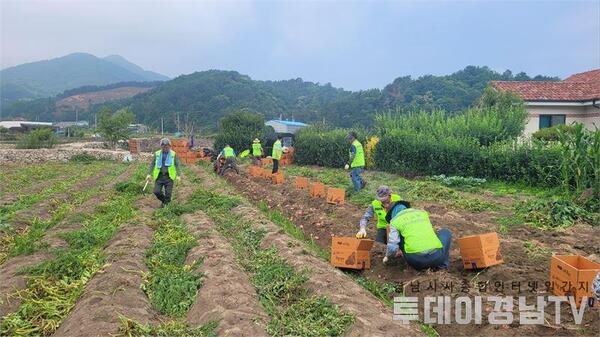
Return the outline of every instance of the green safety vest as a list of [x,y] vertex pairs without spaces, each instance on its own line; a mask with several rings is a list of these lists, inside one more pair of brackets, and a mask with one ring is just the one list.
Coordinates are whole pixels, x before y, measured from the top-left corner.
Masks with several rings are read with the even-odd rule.
[[442,248],[443,246],[432,226],[427,211],[409,208],[404,210],[399,213],[391,220],[390,225],[397,229],[404,239],[404,248],[406,253],[419,253],[438,248]]
[[[375,216],[377,217],[377,221],[376,228],[381,229],[385,229],[387,228],[387,224],[386,217],[387,213],[384,207],[382,202],[376,199],[372,201],[372,205]],[[392,194],[390,198],[392,203],[402,200],[400,196],[396,194]]]
[[356,151],[355,156],[351,164],[352,169],[353,168],[358,167],[364,167],[365,165],[365,160],[364,153],[362,145],[358,140],[354,140],[352,144],[355,147]]
[[279,160],[281,159],[283,151],[282,147],[281,142],[282,141],[278,140],[274,142],[272,152],[272,159]]
[[[171,157],[171,162],[169,163],[165,160],[165,164],[168,168],[168,174],[170,179],[174,181],[175,181],[176,177],[177,177],[177,173],[175,165],[175,160],[176,152],[172,150],[170,151]],[[162,150],[159,150],[155,152],[155,163],[153,171],[153,179],[156,181],[160,173],[160,168],[162,163],[160,163],[160,157]]]
[[262,154],[262,147],[260,143],[253,143],[252,146],[253,155],[256,156],[261,156]]
[[225,147],[223,150],[223,156],[226,158],[230,158],[235,157],[235,154],[233,148],[229,147]]

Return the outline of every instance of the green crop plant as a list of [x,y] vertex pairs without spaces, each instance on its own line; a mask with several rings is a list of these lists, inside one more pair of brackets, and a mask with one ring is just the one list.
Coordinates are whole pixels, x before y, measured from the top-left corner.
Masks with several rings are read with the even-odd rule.
[[[26,270],[28,276],[26,289],[14,294],[22,299],[22,303],[16,311],[3,317],[0,326],[0,335],[46,336],[53,334],[65,317],[69,314],[90,278],[103,267],[104,259],[102,249],[121,225],[132,219],[135,214],[135,202],[139,195],[132,193],[122,192],[111,195],[109,199],[100,204],[93,213],[86,216],[80,229],[65,233],[63,237],[69,245],[54,252],[55,258],[41,263]],[[130,181],[141,181],[144,175],[145,165],[140,165]]]
[[237,259],[242,267],[251,275],[251,281],[257,292],[261,303],[271,318],[267,326],[267,332],[272,335],[278,335],[313,336],[317,335],[330,336],[338,336],[344,334],[353,323],[354,316],[343,312],[339,307],[334,305],[326,298],[314,296],[310,296],[304,284],[309,276],[307,271],[295,271],[292,266],[281,258],[275,248],[263,248],[261,243],[265,233],[263,229],[254,228],[253,224],[232,213],[231,209],[240,203],[239,199],[226,196],[205,190],[201,190],[196,193],[195,199],[200,202],[204,210],[215,222],[219,231],[230,240]]
[[[183,210],[175,205],[174,209],[170,206],[156,211],[154,217],[158,223],[158,228],[155,233],[152,245],[146,252],[146,263],[149,269],[149,273],[143,283],[142,288],[148,296],[152,304],[160,313],[177,317],[184,315],[194,302],[198,289],[201,287],[205,274],[196,272],[197,267],[203,261],[197,261],[192,265],[185,265],[185,259],[190,249],[197,245],[197,239],[187,231],[186,225],[178,218]],[[188,201],[187,206],[192,205]]]
[[592,215],[582,207],[578,205],[570,199],[562,197],[551,197],[553,198],[535,199],[522,202],[516,205],[515,212],[526,222],[535,227],[546,229],[554,229],[572,226],[574,224],[579,221],[588,222],[592,220]]
[[71,212],[84,202],[101,191],[104,185],[108,183],[123,172],[127,166],[125,165],[110,166],[105,167],[110,172],[106,176],[102,177],[94,187],[77,191],[68,196],[68,200],[59,202],[49,211],[51,215],[50,219],[42,221],[42,220],[35,218],[27,229],[20,233],[12,233],[13,237],[10,239],[10,243],[3,245],[0,249],[0,264],[4,262],[6,258],[14,256],[33,253],[44,246],[44,243],[40,241],[46,231],[53,227],[68,216],[72,214]]
[[205,324],[198,327],[189,327],[185,322],[177,321],[172,321],[164,322],[157,326],[146,325],[138,323],[125,317],[120,316],[121,324],[117,337],[143,337],[147,336],[166,337],[178,336],[195,337],[217,337],[216,329],[218,326],[218,321],[210,321]]
[[43,190],[33,194],[19,196],[16,202],[5,206],[0,206],[0,216],[6,216],[10,221],[14,215],[15,212],[29,207],[40,201],[48,198],[55,194],[67,191],[79,181],[95,174],[99,171],[104,168],[105,164],[98,163],[87,166],[85,170],[79,170],[73,174],[59,181],[55,184],[44,189]]
[[21,191],[36,183],[47,181],[63,175],[67,175],[77,171],[79,167],[62,163],[58,163],[49,161],[35,165],[20,166],[12,171],[10,172],[4,172],[0,177],[0,183],[3,187],[0,196]]
[[547,260],[552,253],[551,249],[533,241],[523,241],[523,247],[529,259],[539,262],[543,262]]

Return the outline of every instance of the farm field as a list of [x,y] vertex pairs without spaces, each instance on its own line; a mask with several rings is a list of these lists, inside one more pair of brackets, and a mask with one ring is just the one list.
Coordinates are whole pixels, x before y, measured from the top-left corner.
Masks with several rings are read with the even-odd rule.
[[[466,189],[447,187],[435,181],[409,179],[367,171],[368,190],[351,196],[344,205],[330,205],[293,186],[292,176],[302,176],[334,186],[345,187],[350,183],[343,170],[296,166],[285,167],[286,183],[275,186],[263,179],[250,177],[243,168],[241,175],[218,177],[204,164],[184,166],[183,178],[174,188],[174,202],[162,210],[150,190],[142,191],[146,162],[124,164],[105,161],[63,163],[49,162],[32,165],[11,165],[3,170],[0,211],[0,335],[39,336],[113,335],[118,336],[165,335],[207,336],[238,335],[261,336],[343,336],[570,335],[591,336],[599,334],[598,316],[588,311],[581,326],[568,321],[557,327],[550,321],[544,326],[441,325],[406,324],[393,320],[393,296],[457,295],[466,281],[469,295],[480,294],[478,285],[504,282],[504,290],[488,289],[487,294],[516,294],[511,282],[521,282],[524,295],[530,296],[528,282],[539,282],[540,289],[547,280],[550,254],[579,254],[598,260],[600,243],[597,228],[584,223],[552,231],[516,222],[512,205],[545,191],[529,190],[522,192],[494,185]],[[435,225],[452,229],[454,236],[450,271],[416,272],[401,262],[381,265],[383,246],[375,245],[371,255],[372,269],[361,272],[343,272],[330,266],[328,259],[332,235],[354,236],[358,221],[378,184],[385,182],[417,206],[429,211]],[[455,240],[462,235],[499,231],[505,263],[477,273],[463,270]],[[435,281],[455,284],[453,291],[426,289]],[[565,306],[562,318],[572,317]],[[418,280],[420,287],[418,292],[411,288]]]

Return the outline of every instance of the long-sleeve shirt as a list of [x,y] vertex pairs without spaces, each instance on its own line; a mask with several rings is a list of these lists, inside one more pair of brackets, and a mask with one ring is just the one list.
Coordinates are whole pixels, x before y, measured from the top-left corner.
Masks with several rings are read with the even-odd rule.
[[[387,246],[387,251],[386,256],[391,257],[395,255],[399,249],[399,244],[401,244],[401,233],[393,226],[389,226],[390,230],[388,237]],[[398,205],[393,208],[392,214],[392,219],[402,210],[406,209],[406,207],[402,205]]]
[[[148,175],[152,175],[154,169],[156,158],[156,153],[152,158],[149,164],[148,171]],[[163,173],[167,174],[168,172],[168,167],[164,165],[167,157],[168,156],[164,155],[162,157],[161,173]],[[179,163],[180,164],[177,154],[176,156],[175,154],[174,163],[175,167],[178,174],[180,173]]]
[[359,225],[360,229],[366,229],[366,227],[368,223],[368,221],[374,217],[374,210],[372,205],[369,205],[369,206],[361,218],[360,221]]
[[351,148],[349,156],[349,163],[351,163],[353,162],[356,155],[356,149],[355,145],[351,145]]

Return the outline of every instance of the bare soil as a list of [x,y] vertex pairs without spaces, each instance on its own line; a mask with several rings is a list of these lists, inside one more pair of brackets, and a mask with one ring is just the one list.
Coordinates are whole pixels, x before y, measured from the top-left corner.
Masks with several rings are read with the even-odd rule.
[[187,256],[186,264],[190,265],[200,259],[204,259],[199,271],[205,272],[207,276],[203,285],[198,292],[196,300],[187,315],[187,321],[190,326],[198,326],[206,323],[211,320],[219,320],[219,325],[217,331],[220,336],[266,336],[265,326],[268,318],[257,298],[257,295],[246,274],[236,262],[231,245],[214,228],[214,224],[202,211],[184,215],[183,219],[188,225],[193,233],[198,239],[198,246],[192,249]]
[[[558,231],[546,231],[524,225],[512,226],[509,234],[500,235],[504,264],[479,271],[464,270],[456,243],[457,238],[468,235],[497,231],[499,227],[493,220],[498,216],[497,212],[472,213],[464,210],[453,209],[431,202],[421,202],[414,205],[428,211],[435,226],[439,228],[449,228],[453,233],[453,245],[451,251],[451,268],[447,271],[419,272],[409,267],[400,259],[387,266],[381,263],[384,253],[384,246],[377,243],[371,253],[371,269],[362,272],[363,276],[377,280],[391,281],[403,285],[407,296],[447,295],[452,296],[463,294],[461,284],[469,284],[468,294],[487,296],[496,295],[527,296],[547,295],[545,284],[549,278],[550,257],[540,260],[529,258],[522,244],[532,240],[558,254],[579,254],[598,261],[600,246],[600,230],[587,226],[578,226]],[[230,175],[226,177],[234,187],[245,194],[255,203],[264,202],[271,208],[281,211],[319,245],[322,249],[329,250],[332,236],[354,236],[358,228],[358,222],[365,210],[352,204],[330,205],[323,200],[310,198],[307,191],[296,189],[290,179],[283,185],[273,185],[262,178],[252,178],[244,173],[240,175]],[[600,321],[597,314],[588,310],[581,327],[565,321],[573,317],[565,306],[562,311],[563,323],[560,328],[550,324],[529,326],[522,325],[500,326],[486,324],[482,326],[470,325],[436,325],[436,329],[442,336],[491,335],[519,336],[524,335],[598,335],[600,331]],[[454,285],[453,289],[428,289],[437,284],[450,282]],[[528,287],[528,282],[538,282],[540,288],[532,292]],[[480,291],[478,285],[487,284],[486,292]],[[373,225],[370,225],[368,233],[374,235]],[[520,281],[520,291],[516,286]]]

